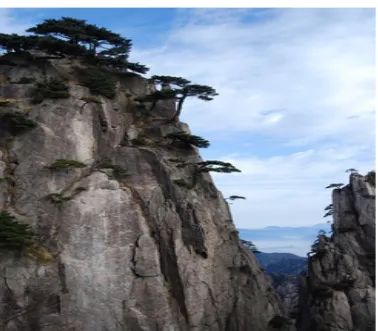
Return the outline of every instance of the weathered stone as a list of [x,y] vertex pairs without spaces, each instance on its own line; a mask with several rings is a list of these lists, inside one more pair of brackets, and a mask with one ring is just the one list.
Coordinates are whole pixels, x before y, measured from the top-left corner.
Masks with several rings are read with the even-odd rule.
[[145,234],[138,239],[134,257],[135,266],[134,271],[138,277],[153,277],[161,275],[159,263],[159,258],[155,244],[152,238],[149,235]]
[[299,331],[337,331],[341,330],[350,331],[363,331],[375,329],[375,188],[366,182],[366,177],[356,174],[351,174],[349,185],[333,191],[334,232],[323,254],[316,254],[309,259],[309,274],[302,279],[299,306],[299,318],[297,322]]
[[[3,301],[0,311],[0,322],[4,323],[11,315],[34,301],[41,288],[47,300],[31,316],[24,313],[7,325],[6,331],[44,331],[76,329],[82,331],[158,331],[242,331],[247,330],[266,331],[273,316],[285,314],[276,293],[267,293],[268,280],[260,269],[255,257],[240,244],[227,204],[217,190],[208,174],[202,174],[195,188],[189,190],[173,184],[173,178],[193,178],[192,167],[179,168],[168,159],[179,158],[192,162],[201,160],[196,148],[186,150],[157,143],[144,146],[122,147],[120,143],[126,135],[134,138],[135,108],[124,91],[128,90],[135,96],[142,96],[151,91],[151,87],[144,78],[133,75],[123,77],[114,101],[101,97],[102,104],[86,103],[81,98],[90,96],[88,88],[80,85],[68,60],[54,60],[41,67],[30,63],[30,68],[15,66],[0,66],[0,75],[6,73],[11,82],[23,76],[43,77],[48,76],[68,80],[70,98],[57,100],[44,100],[41,104],[29,106],[28,116],[37,122],[37,127],[21,135],[13,137],[10,143],[0,142],[9,157],[7,162],[14,163],[14,183],[9,209],[21,220],[31,225],[39,237],[43,238],[42,245],[55,257],[52,263],[42,267],[26,258],[18,259],[7,257],[0,261],[1,271],[6,266],[7,284],[0,282],[0,294]],[[69,159],[86,163],[85,168],[54,171],[48,168],[56,159]],[[127,171],[128,176],[115,181],[112,173],[97,169],[96,165],[104,159]],[[174,102],[159,103],[154,111],[163,120],[174,113]],[[16,96],[27,88],[21,86],[16,88],[4,88]],[[164,129],[153,131],[157,138],[171,130],[168,123]],[[47,197],[53,193],[64,199],[55,204]],[[189,133],[188,127],[182,123],[175,123],[178,127]],[[158,125],[149,117],[151,127]]]

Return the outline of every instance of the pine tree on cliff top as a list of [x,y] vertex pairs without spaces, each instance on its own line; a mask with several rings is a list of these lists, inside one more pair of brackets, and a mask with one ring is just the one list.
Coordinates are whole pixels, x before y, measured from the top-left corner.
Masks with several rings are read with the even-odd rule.
[[159,76],[155,75],[151,77],[157,84],[167,84],[171,85],[172,89],[163,92],[156,96],[162,100],[168,92],[170,96],[174,93],[174,98],[178,101],[176,110],[172,120],[177,120],[181,114],[183,105],[187,97],[196,97],[201,100],[206,101],[211,101],[214,97],[218,95],[215,89],[209,86],[205,85],[193,84],[188,80],[181,77],[167,76]]
[[132,63],[128,61],[129,55],[132,45],[131,40],[124,37],[105,28],[90,24],[83,20],[67,17],[63,17],[60,19],[47,19],[43,22],[27,30],[27,32],[36,34],[33,36],[22,36],[14,34],[0,34],[0,48],[10,52],[17,52],[33,50],[37,50],[60,57],[64,57],[68,55],[81,56],[85,59],[87,63],[104,66],[124,71],[129,70],[140,73],[146,73],[149,69],[145,66],[139,63]]

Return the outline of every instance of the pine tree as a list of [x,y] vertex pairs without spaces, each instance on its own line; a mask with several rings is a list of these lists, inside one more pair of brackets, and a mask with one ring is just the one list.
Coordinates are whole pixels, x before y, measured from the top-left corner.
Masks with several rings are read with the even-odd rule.
[[333,183],[331,184],[324,188],[327,188],[325,189],[332,188],[337,188],[337,189],[344,185],[343,183]]
[[165,138],[171,139],[173,144],[175,143],[179,143],[183,144],[187,146],[191,146],[192,145],[201,148],[208,148],[210,145],[209,141],[199,136],[193,135],[188,134],[184,132],[180,132],[176,133],[171,133],[165,136]]
[[261,251],[259,251],[254,243],[250,241],[245,241],[247,240],[240,239],[241,243],[250,250],[255,253],[261,253]]
[[[207,85],[191,84],[191,81],[188,80],[181,77],[167,76],[157,76],[155,75],[151,77],[157,84],[166,85],[168,84],[172,87],[171,94],[174,94],[174,98],[178,101],[175,113],[171,120],[174,121],[178,119],[181,114],[183,105],[187,97],[196,97],[204,101],[210,101],[214,99],[212,98],[218,95],[215,89]],[[163,94],[159,95],[162,96]]]
[[0,249],[14,250],[18,250],[33,244],[34,234],[29,225],[20,223],[16,221],[15,217],[5,211],[0,211]]
[[231,197],[225,198],[225,200],[229,200],[233,201],[237,199],[241,199],[245,200],[246,198],[242,196],[233,195],[229,196]]

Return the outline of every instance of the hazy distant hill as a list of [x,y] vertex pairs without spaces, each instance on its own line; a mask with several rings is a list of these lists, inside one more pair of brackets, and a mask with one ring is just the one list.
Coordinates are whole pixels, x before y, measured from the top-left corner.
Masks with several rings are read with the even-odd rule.
[[284,227],[272,226],[256,229],[238,229],[240,238],[245,240],[252,241],[260,251],[267,253],[291,253],[299,256],[300,257],[306,257],[306,253],[310,251],[310,248],[320,230],[330,231],[330,225],[325,223],[323,224],[317,224],[313,226],[301,227]]

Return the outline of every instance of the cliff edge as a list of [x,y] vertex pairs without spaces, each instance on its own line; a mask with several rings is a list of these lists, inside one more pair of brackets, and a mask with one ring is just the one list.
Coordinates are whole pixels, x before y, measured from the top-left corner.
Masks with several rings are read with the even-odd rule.
[[[195,188],[188,185],[193,175],[193,166],[177,167],[177,163],[203,162],[196,147],[177,144],[167,138],[168,133],[182,132],[191,133],[185,123],[167,121],[174,112],[175,103],[171,100],[159,101],[153,111],[147,112],[148,104],[137,100],[155,90],[154,84],[138,75],[102,69],[105,74],[113,76],[116,83],[116,92],[113,98],[94,95],[81,79],[95,68],[79,64],[74,58],[38,60],[31,54],[20,56],[12,53],[2,56],[0,67],[0,207],[2,218],[30,225],[38,241],[24,254],[0,250],[0,318],[2,331],[47,331],[51,330],[110,331],[247,331],[285,330],[282,305],[252,253],[241,244],[227,204],[207,173],[199,174]],[[46,81],[66,84],[65,97],[58,97],[48,88],[42,88],[43,96],[36,99],[35,83],[40,82],[38,94]]]
[[370,172],[366,177],[356,173],[351,173],[349,184],[341,188],[334,189],[332,197],[333,203],[327,208],[333,212],[333,235],[329,238],[324,235],[320,235],[314,247],[314,255],[309,257],[308,274],[302,276],[299,304],[299,316],[297,323],[298,331],[370,331],[375,330],[375,172]]

